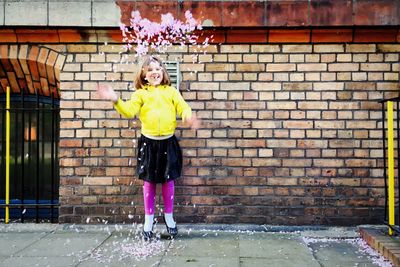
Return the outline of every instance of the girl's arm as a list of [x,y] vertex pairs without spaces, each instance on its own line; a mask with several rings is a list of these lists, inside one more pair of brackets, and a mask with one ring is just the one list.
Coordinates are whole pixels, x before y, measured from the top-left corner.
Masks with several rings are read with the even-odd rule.
[[123,116],[127,118],[132,118],[139,112],[141,105],[142,107],[142,102],[140,97],[138,93],[137,92],[139,91],[135,91],[132,95],[130,100],[126,101],[121,100],[114,91],[109,84],[98,84],[97,87],[97,91],[101,98],[112,101],[117,111]]
[[192,129],[198,129],[200,125],[200,121],[195,114],[192,113],[192,109],[190,107],[185,101],[178,90],[174,88],[170,89],[174,91],[173,96],[174,104],[178,114],[182,119],[184,123],[189,125]]
[[97,84],[97,88],[96,88],[99,95],[102,99],[109,100],[115,103],[118,101],[118,97],[116,93],[109,84],[104,84],[100,83],[102,84]]
[[199,128],[201,123],[201,120],[198,118],[197,117],[193,112],[191,118],[186,120],[186,122],[191,128],[195,130]]

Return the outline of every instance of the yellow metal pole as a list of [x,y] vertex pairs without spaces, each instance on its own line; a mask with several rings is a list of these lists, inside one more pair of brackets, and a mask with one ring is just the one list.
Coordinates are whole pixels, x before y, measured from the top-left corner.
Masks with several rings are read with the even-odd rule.
[[5,223],[8,224],[9,220],[9,191],[10,161],[10,87],[7,87],[6,98],[6,183],[5,192],[6,190],[5,202],[6,206],[5,211]]
[[[387,101],[387,109],[388,131],[388,198],[389,220],[389,225],[392,226],[395,224],[395,212],[394,189],[394,142],[393,119],[393,101]],[[389,226],[389,235],[393,235],[393,231]]]

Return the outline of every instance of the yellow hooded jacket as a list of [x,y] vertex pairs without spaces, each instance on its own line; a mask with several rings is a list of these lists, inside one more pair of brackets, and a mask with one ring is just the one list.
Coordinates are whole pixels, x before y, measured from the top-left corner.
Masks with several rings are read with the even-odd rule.
[[173,87],[165,85],[160,85],[156,87],[152,86],[146,86],[140,89],[137,89],[132,95],[130,100],[126,101],[119,99],[114,105],[117,111],[123,116],[127,118],[132,118],[139,113],[139,118],[141,122],[142,126],[141,132],[145,135],[150,136],[157,136],[170,135],[174,133],[177,124],[176,119],[177,115],[181,117],[184,122],[192,117],[192,111],[189,105],[184,100],[178,90]]

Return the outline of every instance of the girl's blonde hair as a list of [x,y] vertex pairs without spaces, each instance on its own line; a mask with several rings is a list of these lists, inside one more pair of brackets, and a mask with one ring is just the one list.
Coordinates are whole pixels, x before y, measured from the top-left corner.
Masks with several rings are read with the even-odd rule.
[[137,75],[135,81],[135,89],[139,89],[143,87],[148,84],[146,80],[145,79],[146,74],[148,70],[149,65],[153,62],[157,62],[160,66],[162,70],[163,74],[163,78],[160,84],[162,85],[166,85],[170,86],[171,84],[170,77],[162,61],[158,58],[154,56],[148,56],[143,63],[140,70]]

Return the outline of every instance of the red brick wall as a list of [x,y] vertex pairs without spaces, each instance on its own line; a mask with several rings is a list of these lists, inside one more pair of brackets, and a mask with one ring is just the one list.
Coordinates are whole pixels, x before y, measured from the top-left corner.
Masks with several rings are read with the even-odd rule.
[[[181,60],[182,94],[203,121],[202,128],[196,131],[181,128],[177,130],[184,153],[184,176],[176,183],[176,215],[178,222],[282,224],[340,224],[373,223],[382,219],[384,198],[381,141],[381,114],[378,100],[398,96],[399,86],[399,59],[400,45],[384,43],[288,44],[282,42],[273,44],[216,44],[209,47],[207,54],[198,56],[192,64],[193,52],[187,48],[171,50],[165,57],[170,60]],[[137,122],[121,119],[110,103],[98,99],[95,90],[96,82],[111,81],[124,98],[128,98],[135,65],[121,64],[120,45],[77,44],[65,46],[66,61],[60,75],[61,96],[60,189],[60,222],[85,223],[89,216],[92,222],[142,222],[143,208],[141,182],[134,176],[135,160],[135,140],[139,134]]]

